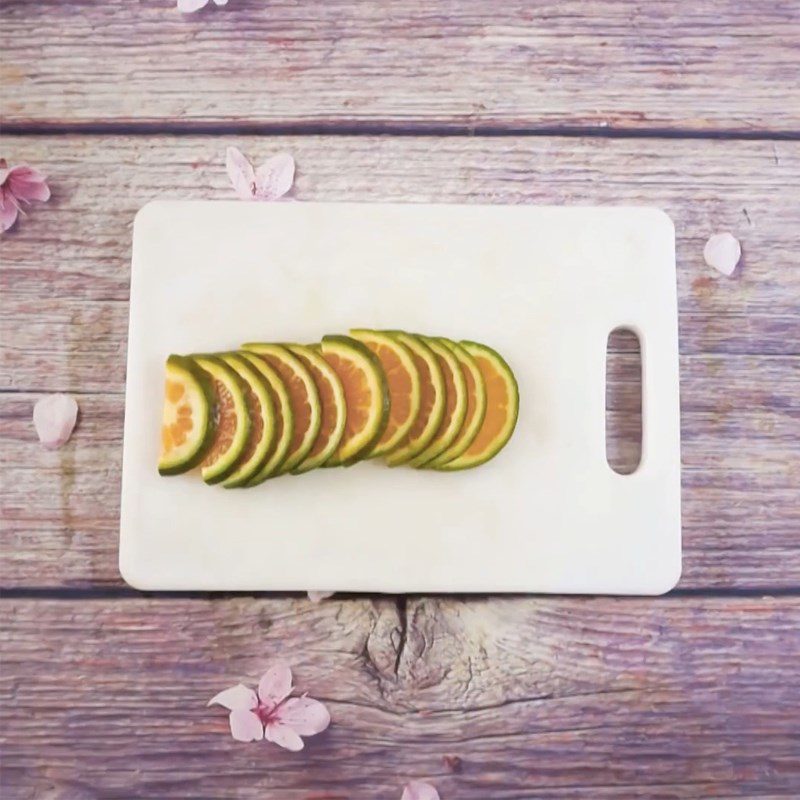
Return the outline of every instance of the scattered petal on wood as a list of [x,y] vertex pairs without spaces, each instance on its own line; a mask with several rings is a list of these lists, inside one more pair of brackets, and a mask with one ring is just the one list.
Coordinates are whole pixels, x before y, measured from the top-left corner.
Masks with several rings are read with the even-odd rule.
[[226,166],[227,172],[235,191],[243,199],[252,199],[255,195],[255,172],[249,160],[236,147],[228,147],[226,153]]
[[305,695],[293,698],[289,696],[293,690],[291,669],[286,664],[278,663],[269,667],[259,682],[257,693],[241,683],[221,692],[209,701],[208,705],[219,704],[230,710],[229,720],[231,735],[238,741],[247,742],[265,739],[291,751],[301,751],[304,746],[303,737],[315,735],[325,730],[330,724],[330,715],[324,704]]
[[295,167],[294,157],[287,153],[280,153],[266,161],[256,172],[256,185],[255,198],[261,200],[276,200],[284,196],[292,187],[294,181]]
[[235,709],[231,711],[229,719],[231,734],[235,740],[244,742],[259,741],[264,738],[264,727],[258,714],[253,711],[244,709]]
[[405,785],[401,800],[440,800],[440,797],[436,789],[430,784],[418,781],[412,781]]
[[302,750],[304,747],[304,743],[300,735],[289,726],[279,722],[273,722],[266,725],[265,734],[266,739],[290,751],[295,752]]
[[288,665],[279,663],[270,667],[261,678],[258,685],[258,698],[261,704],[270,710],[274,709],[281,703],[288,698],[292,691],[292,673]]
[[309,736],[317,734],[325,730],[330,725],[330,715],[324,704],[310,697],[300,697],[287,699],[281,708],[280,717],[281,721],[290,727],[301,736]]
[[252,710],[258,706],[258,698],[255,692],[248,687],[238,683],[237,685],[222,691],[209,701],[208,705],[219,704],[231,711],[238,710]]
[[78,405],[73,397],[63,394],[55,394],[39,399],[33,408],[33,420],[36,431],[42,445],[48,449],[57,449],[68,441],[76,424],[78,409]]
[[318,603],[334,595],[336,592],[320,591],[308,591],[308,597],[311,602]]
[[44,175],[26,164],[22,164],[9,168],[5,159],[0,159],[0,231],[4,232],[11,228],[16,221],[21,210],[21,204],[27,204],[33,201],[45,202],[50,198],[51,194]]
[[741,247],[739,242],[730,232],[723,232],[711,236],[706,243],[704,250],[704,258],[707,264],[727,276],[731,276],[739,262],[741,255]]
[[234,147],[228,147],[226,153],[226,169],[235,191],[241,199],[268,201],[276,200],[284,196],[293,187],[295,164],[293,157],[287,153],[281,153],[268,159],[256,172],[247,157]]

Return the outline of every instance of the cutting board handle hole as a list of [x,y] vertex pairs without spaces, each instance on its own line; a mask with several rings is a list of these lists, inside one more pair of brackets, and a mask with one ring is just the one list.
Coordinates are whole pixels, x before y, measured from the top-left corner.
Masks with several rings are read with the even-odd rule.
[[606,458],[610,468],[619,474],[626,475],[635,472],[640,463],[642,451],[642,371],[641,344],[638,335],[628,328],[622,327],[613,330],[608,337],[606,351],[606,408],[605,412]]

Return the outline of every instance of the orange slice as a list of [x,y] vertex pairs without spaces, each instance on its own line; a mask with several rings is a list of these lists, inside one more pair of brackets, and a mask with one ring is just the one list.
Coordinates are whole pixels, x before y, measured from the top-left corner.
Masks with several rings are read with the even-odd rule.
[[386,463],[392,466],[406,463],[424,450],[432,440],[441,423],[445,408],[445,386],[441,368],[432,350],[417,337],[398,331],[391,331],[390,335],[409,349],[420,377],[420,409],[414,422],[406,435],[395,449],[386,458]]
[[461,455],[437,468],[443,470],[457,470],[470,468],[485,463],[499,453],[512,435],[517,422],[519,405],[519,394],[517,382],[509,366],[497,352],[484,345],[471,342],[459,343],[475,360],[483,378],[486,390],[486,411],[480,429],[472,442]]
[[213,441],[202,463],[201,475],[206,483],[213,484],[224,480],[234,471],[244,451],[249,435],[251,425],[243,388],[244,384],[235,371],[217,357],[209,355],[197,355],[192,357],[194,362],[210,376],[216,397],[215,406],[217,423]]
[[267,383],[261,374],[246,360],[236,353],[224,353],[219,356],[225,363],[235,371],[242,380],[248,412],[251,423],[250,435],[235,470],[221,483],[225,488],[243,487],[258,473],[274,444],[276,431],[274,407]]
[[360,329],[351,331],[351,336],[366,345],[379,359],[387,382],[390,398],[390,408],[389,419],[384,433],[371,453],[371,457],[378,457],[392,451],[408,432],[416,419],[420,409],[420,380],[418,371],[410,351],[406,346],[388,334],[378,331]]
[[279,470],[280,473],[290,472],[307,457],[317,437],[321,422],[321,413],[319,395],[311,375],[298,358],[280,344],[250,343],[243,345],[242,349],[259,355],[279,374],[289,394],[294,422],[293,437],[287,454]]
[[465,380],[467,397],[467,403],[465,417],[460,430],[450,446],[439,455],[424,466],[431,468],[441,466],[461,455],[472,443],[481,427],[483,422],[486,410],[486,391],[483,377],[476,361],[463,347],[448,340],[443,340],[450,347],[459,363]]
[[294,433],[294,425],[290,397],[282,380],[276,371],[260,356],[240,350],[238,355],[249,363],[264,378],[273,408],[274,440],[265,460],[254,477],[249,480],[247,486],[254,486],[277,474],[289,451]]
[[328,466],[347,465],[368,456],[383,434],[388,422],[390,399],[385,377],[377,357],[361,342],[346,336],[324,336],[321,346],[321,354],[338,375],[343,387],[347,410],[344,432],[338,447],[327,463]]
[[158,467],[161,475],[173,475],[183,473],[195,467],[202,461],[213,441],[215,425],[212,412],[214,401],[213,387],[207,374],[186,357],[171,354],[167,360],[162,426],[162,446]]
[[408,462],[411,466],[420,467],[433,459],[450,446],[462,427],[466,413],[467,403],[466,381],[457,358],[449,346],[450,340],[420,337],[432,349],[442,371],[445,385],[445,408],[442,420],[435,435],[427,447]]
[[323,465],[331,457],[338,446],[344,433],[347,410],[343,386],[336,372],[320,354],[317,346],[287,345],[288,349],[301,361],[311,374],[319,394],[321,406],[321,422],[319,432],[307,457],[294,470],[297,475]]

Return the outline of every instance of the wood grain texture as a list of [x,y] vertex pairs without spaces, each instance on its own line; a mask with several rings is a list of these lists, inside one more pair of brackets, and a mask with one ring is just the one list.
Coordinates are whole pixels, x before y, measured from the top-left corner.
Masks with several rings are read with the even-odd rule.
[[[800,688],[800,602],[797,598],[638,600],[507,600],[410,599],[405,610],[388,601],[333,600],[316,607],[303,600],[171,600],[64,601],[6,601],[2,700],[5,797],[98,798],[249,797],[286,800],[399,798],[401,785],[411,777],[433,779],[445,800],[528,800],[532,797],[699,798],[799,793],[800,757],[793,711]],[[268,661],[279,656],[292,661],[297,687],[329,703],[334,725],[299,754],[229,739],[225,710],[204,708],[211,695],[237,681],[255,682]],[[447,755],[461,760],[456,773],[443,760]]]
[[343,125],[538,128],[558,126],[623,129],[725,130],[738,132],[800,130],[800,88],[796,79],[800,29],[800,9],[792,0],[764,0],[756,6],[730,0],[688,3],[681,0],[634,4],[613,0],[548,2],[463,0],[377,2],[290,0],[244,0],[183,18],[170,0],[89,2],[78,0],[7,0],[2,4],[3,116],[7,122],[31,123],[112,122],[199,122],[238,125]]
[[[299,200],[407,200],[411,201],[659,204],[675,218],[678,235],[678,284],[681,315],[685,557],[684,588],[791,587],[800,586],[798,495],[800,484],[797,420],[800,375],[800,274],[796,267],[800,215],[795,188],[800,182],[800,144],[728,142],[632,141],[564,139],[415,139],[294,137],[234,140],[257,159],[283,148],[296,153],[300,170],[295,194]],[[213,137],[123,137],[112,139],[75,137],[5,138],[3,151],[41,166],[52,175],[53,201],[37,208],[0,245],[0,389],[13,393],[2,398],[3,454],[11,478],[0,487],[3,515],[2,583],[6,586],[88,586],[119,584],[116,562],[119,477],[128,304],[130,227],[136,209],[153,197],[230,197],[222,160],[226,141]],[[79,393],[83,415],[72,445],[56,453],[44,453],[35,442],[29,412],[38,392],[59,390]],[[745,262],[737,278],[727,281],[702,264],[702,246],[709,231],[730,228],[744,241]],[[616,412],[624,416],[633,399],[621,391]],[[614,385],[625,390],[625,371]]]

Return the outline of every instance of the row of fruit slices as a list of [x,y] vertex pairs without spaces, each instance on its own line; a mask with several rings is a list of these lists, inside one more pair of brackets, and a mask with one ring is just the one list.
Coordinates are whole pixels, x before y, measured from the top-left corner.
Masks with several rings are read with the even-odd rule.
[[496,455],[511,437],[516,423],[519,401],[517,383],[509,366],[497,352],[482,344],[389,331],[357,330],[346,336],[325,336],[319,345],[244,344],[239,351],[188,356],[170,355],[167,361],[159,472],[164,475],[180,474],[199,466],[204,481],[230,487],[253,486],[280,474],[305,472],[317,467],[349,465],[366,458],[383,457],[390,466],[403,464],[448,471],[478,466]]

